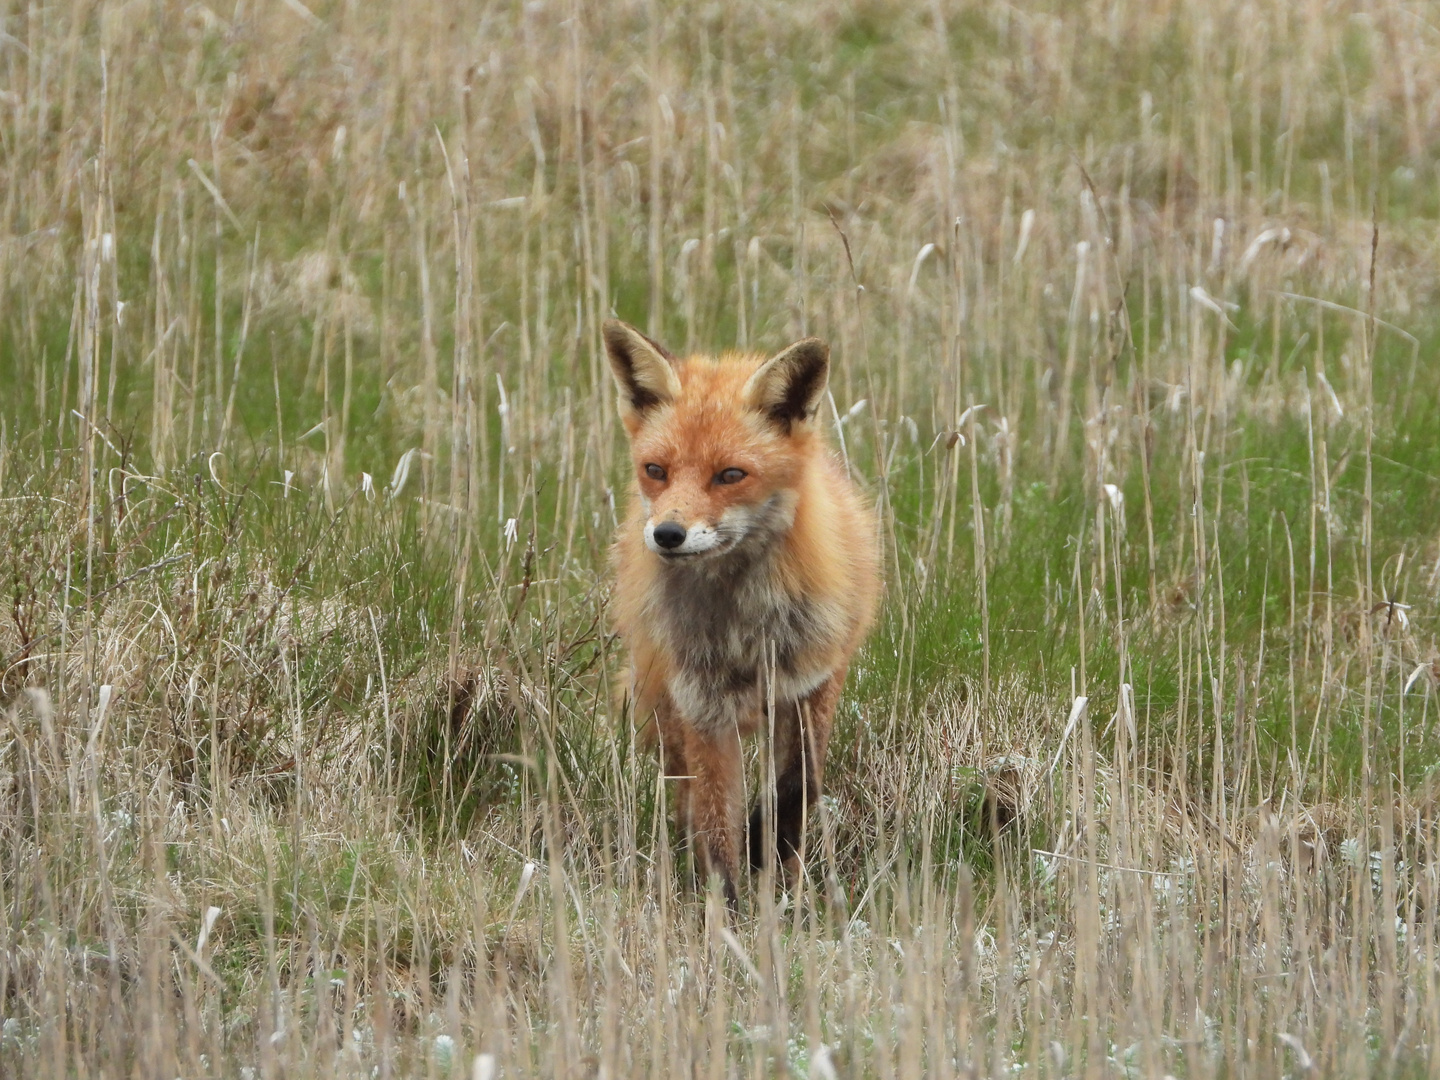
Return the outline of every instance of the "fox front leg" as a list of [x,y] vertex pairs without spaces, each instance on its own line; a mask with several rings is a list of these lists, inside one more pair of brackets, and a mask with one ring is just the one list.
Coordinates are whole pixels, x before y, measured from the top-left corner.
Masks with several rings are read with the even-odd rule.
[[667,694],[656,709],[655,720],[657,728],[662,775],[675,780],[673,807],[674,818],[679,835],[685,835],[689,827],[691,790],[693,782],[686,752],[686,725],[678,715],[673,703]]
[[817,802],[821,794],[825,760],[833,718],[845,677],[843,667],[808,696],[777,718],[775,754],[776,786],[773,796],[774,818],[773,848],[767,850],[765,835],[770,800],[763,796],[757,800],[749,819],[750,860],[753,869],[763,869],[768,859],[777,855],[791,881],[799,872],[803,833],[809,808]]
[[691,777],[688,803],[691,846],[701,877],[706,880],[718,879],[726,900],[732,910],[738,907],[737,882],[740,864],[742,774],[741,742],[738,732],[732,729],[712,735],[691,731],[686,734],[685,755]]

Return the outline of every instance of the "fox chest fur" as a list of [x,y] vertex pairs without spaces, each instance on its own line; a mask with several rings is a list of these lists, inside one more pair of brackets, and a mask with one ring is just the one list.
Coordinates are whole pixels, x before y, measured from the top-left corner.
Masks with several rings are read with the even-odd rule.
[[743,735],[752,731],[770,701],[783,706],[805,697],[830,675],[830,644],[841,631],[843,614],[834,603],[786,589],[775,552],[738,551],[709,565],[665,567],[652,584],[654,637],[669,655],[668,693],[681,714],[699,731],[739,730]]

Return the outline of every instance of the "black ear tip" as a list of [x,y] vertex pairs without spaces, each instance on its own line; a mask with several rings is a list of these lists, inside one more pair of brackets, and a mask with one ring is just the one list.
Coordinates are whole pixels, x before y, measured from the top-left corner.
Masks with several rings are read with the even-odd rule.
[[621,364],[628,368],[635,362],[634,355],[637,337],[641,337],[633,327],[618,319],[606,319],[602,325],[602,337],[606,350],[613,362]]
[[673,362],[676,358],[667,348],[631,325],[619,319],[609,318],[602,322],[602,337],[608,350],[613,354],[628,355],[634,347],[637,340],[642,341],[663,358]]
[[817,337],[807,337],[796,343],[795,348],[805,359],[813,363],[827,363],[830,355],[830,348],[827,342]]

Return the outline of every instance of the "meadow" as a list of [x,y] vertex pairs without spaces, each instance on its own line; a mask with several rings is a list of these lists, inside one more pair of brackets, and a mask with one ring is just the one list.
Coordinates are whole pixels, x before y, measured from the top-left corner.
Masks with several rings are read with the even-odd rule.
[[[1440,1072],[1440,243],[1440,4],[1394,0],[842,0],[687,3],[58,0],[0,6],[0,1076],[23,1077],[1154,1077],[1432,1076]],[[776,350],[807,333],[831,342],[834,445],[879,508],[886,566],[882,617],[850,673],[800,882],[746,881],[737,918],[692,881],[654,758],[638,743],[608,613],[608,551],[630,472],[599,331],[614,314],[680,351]]]

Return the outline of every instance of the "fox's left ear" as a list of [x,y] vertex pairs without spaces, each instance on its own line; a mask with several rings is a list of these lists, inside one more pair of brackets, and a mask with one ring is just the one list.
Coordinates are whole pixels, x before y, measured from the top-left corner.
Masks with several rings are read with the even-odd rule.
[[806,422],[813,417],[826,390],[829,365],[829,346],[820,339],[811,337],[796,342],[763,364],[747,381],[742,394],[751,406],[761,412],[788,433],[794,424]]

